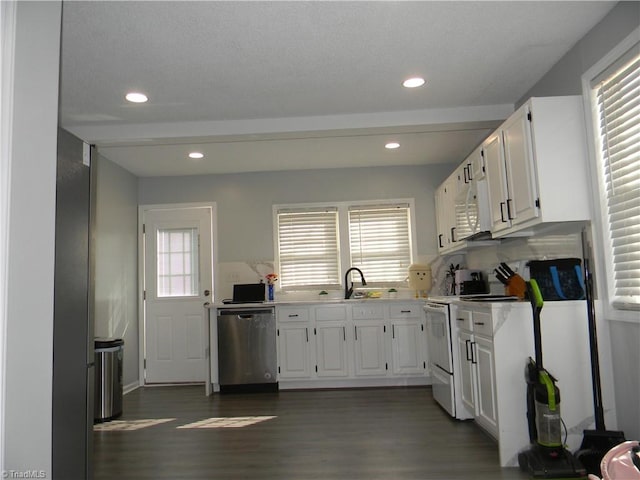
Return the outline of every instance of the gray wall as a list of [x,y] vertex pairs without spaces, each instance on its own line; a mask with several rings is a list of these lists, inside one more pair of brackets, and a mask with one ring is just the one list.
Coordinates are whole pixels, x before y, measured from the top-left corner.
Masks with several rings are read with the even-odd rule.
[[415,198],[417,249],[417,255],[437,255],[435,224],[434,190],[453,169],[454,165],[435,165],[433,166],[308,170],[225,175],[142,178],[139,183],[139,204],[153,204],[216,201],[218,213],[218,262],[269,260],[274,258],[272,211],[272,204],[291,203],[407,198]]
[[614,9],[584,37],[541,78],[516,104],[520,105],[533,96],[582,95],[581,76],[626,37],[640,24],[640,2],[619,2]]
[[[53,314],[55,217],[58,86],[61,3],[57,1],[44,2],[14,2],[17,10],[15,29],[15,60],[13,76],[13,101],[10,164],[9,238],[7,284],[6,329],[0,336],[6,347],[5,370],[0,373],[4,403],[2,440],[4,471],[42,470],[49,479],[51,477]],[[3,62],[3,69],[9,65]]]
[[[531,96],[582,95],[581,76],[640,25],[640,2],[620,2],[616,7],[560,60],[520,101],[521,103]],[[611,321],[609,325],[610,329],[618,427],[624,430],[628,439],[640,439],[640,374],[635,366],[640,365],[640,324]]]
[[105,158],[100,156],[94,164],[97,169],[96,194],[95,252],[95,336],[100,337],[123,338],[125,342],[123,364],[123,380],[125,387],[138,383],[139,376],[138,359],[139,350],[138,337],[137,282],[137,177]]

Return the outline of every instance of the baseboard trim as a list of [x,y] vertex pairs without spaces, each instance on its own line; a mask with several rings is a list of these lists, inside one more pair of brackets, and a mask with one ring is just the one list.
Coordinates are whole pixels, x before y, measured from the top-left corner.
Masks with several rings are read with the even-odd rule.
[[431,386],[431,377],[424,377],[420,377],[390,378],[371,378],[329,379],[295,380],[279,379],[279,390],[300,389],[315,389],[338,388],[396,387],[421,386]]
[[140,387],[139,382],[138,380],[135,381],[130,383],[124,386],[123,387],[123,395],[125,395],[135,390]]

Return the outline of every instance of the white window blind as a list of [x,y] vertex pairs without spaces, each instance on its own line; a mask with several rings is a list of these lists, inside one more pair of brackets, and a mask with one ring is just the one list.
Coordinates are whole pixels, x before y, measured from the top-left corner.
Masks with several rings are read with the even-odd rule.
[[277,212],[278,252],[279,263],[280,285],[282,289],[294,287],[317,286],[333,286],[341,284],[340,273],[337,218],[337,208],[327,208],[319,210],[302,209],[298,210],[281,210]]
[[410,209],[408,204],[372,206],[356,206],[349,208],[349,222],[351,266],[359,268],[366,274],[367,284],[403,282],[407,276],[407,270],[412,261],[411,252]]
[[611,253],[613,260],[613,303],[615,307],[638,309],[640,305],[640,57],[637,44],[631,51],[592,82],[594,99],[598,114],[598,132],[604,193],[606,197],[607,215]]

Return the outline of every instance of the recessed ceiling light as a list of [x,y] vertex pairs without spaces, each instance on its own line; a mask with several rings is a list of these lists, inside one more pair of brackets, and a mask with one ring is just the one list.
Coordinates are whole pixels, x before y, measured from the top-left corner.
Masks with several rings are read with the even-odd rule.
[[188,156],[193,159],[200,159],[204,157],[204,154],[200,152],[190,152]]
[[390,142],[385,145],[385,148],[390,149],[396,149],[400,147],[400,144],[396,142]]
[[131,93],[127,93],[125,97],[127,101],[134,103],[144,103],[148,101],[148,97],[144,94],[139,92],[129,92]]
[[419,87],[425,84],[425,82],[424,78],[418,77],[414,77],[408,79],[403,82],[403,86],[407,88],[414,88]]

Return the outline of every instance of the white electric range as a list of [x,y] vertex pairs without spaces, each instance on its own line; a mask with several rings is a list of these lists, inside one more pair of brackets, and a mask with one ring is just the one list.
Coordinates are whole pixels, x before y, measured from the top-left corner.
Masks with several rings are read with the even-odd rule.
[[455,306],[451,303],[460,298],[455,296],[444,296],[442,297],[429,297],[423,308],[426,314],[428,351],[428,358],[432,379],[432,390],[434,399],[448,414],[457,419],[469,419],[474,418],[473,412],[469,412],[463,405],[461,400],[459,379],[456,378],[454,366],[458,364],[456,357],[458,350],[453,348],[457,341],[457,330],[452,324],[451,320],[455,313]]

